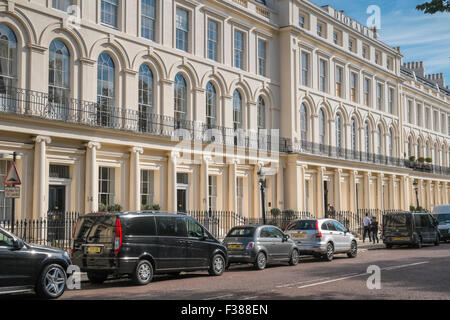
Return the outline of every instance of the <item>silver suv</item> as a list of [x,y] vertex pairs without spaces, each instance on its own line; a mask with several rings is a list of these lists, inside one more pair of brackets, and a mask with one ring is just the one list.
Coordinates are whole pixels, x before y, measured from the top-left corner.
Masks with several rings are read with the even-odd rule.
[[292,223],[287,227],[286,232],[296,243],[302,255],[312,255],[318,258],[321,258],[327,261],[332,261],[335,253],[347,253],[348,258],[355,258],[358,252],[357,241],[353,234],[346,228],[336,220],[328,219],[314,219],[310,220],[299,220]]

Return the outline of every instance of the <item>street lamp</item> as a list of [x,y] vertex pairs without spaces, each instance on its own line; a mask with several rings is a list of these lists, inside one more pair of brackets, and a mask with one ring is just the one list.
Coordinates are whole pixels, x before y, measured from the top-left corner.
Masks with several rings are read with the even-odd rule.
[[420,206],[419,204],[418,189],[418,185],[419,185],[417,181],[414,181],[413,184],[415,190],[416,196],[417,208],[421,207]]
[[262,206],[261,205],[262,210],[263,224],[266,224],[265,204],[265,197],[266,179],[265,174],[262,169],[261,167],[257,174],[259,178],[259,181],[261,194]]

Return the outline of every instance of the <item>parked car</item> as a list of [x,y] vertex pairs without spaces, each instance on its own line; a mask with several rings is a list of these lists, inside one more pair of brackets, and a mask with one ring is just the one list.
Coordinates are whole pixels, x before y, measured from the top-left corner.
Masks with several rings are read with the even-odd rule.
[[34,291],[41,297],[45,299],[55,299],[60,297],[65,291],[67,278],[66,271],[71,264],[69,256],[67,252],[62,250],[28,244],[11,233],[1,228],[0,229],[0,294],[23,293]]
[[227,261],[227,249],[199,223],[193,218],[178,214],[139,212],[126,212],[115,214],[90,214],[80,217],[75,228],[72,258],[74,264],[79,266],[82,272],[87,272],[88,279],[93,283],[102,283],[111,275],[116,278],[124,276],[131,277],[134,283],[138,285],[146,285],[152,281],[154,274],[166,274],[177,275],[183,271],[188,272],[206,270],[213,276],[220,276],[224,272]]
[[278,228],[274,226],[263,225],[261,226],[244,226],[236,227],[230,230],[223,242],[226,246],[228,250],[228,255],[229,263],[252,263],[256,269],[261,270],[265,269],[268,263],[287,262],[293,266],[297,265],[299,261],[299,250],[292,240]]
[[317,258],[321,258],[327,261],[332,261],[336,253],[346,253],[349,258],[353,258],[357,257],[358,250],[357,241],[355,237],[350,231],[337,221],[332,219],[310,219],[308,220],[297,220],[288,225],[286,231],[296,243],[302,255],[312,255]]
[[436,206],[433,211],[432,215],[438,220],[439,224],[438,228],[440,233],[441,239],[441,240],[446,241],[450,241],[450,205],[439,205],[441,206]]
[[403,212],[399,213],[391,213],[383,215],[383,240],[387,248],[391,248],[395,245],[406,245],[413,246],[417,248],[421,248],[423,244],[434,244],[438,246],[440,242],[440,235],[438,229],[438,222],[431,214],[424,212]]

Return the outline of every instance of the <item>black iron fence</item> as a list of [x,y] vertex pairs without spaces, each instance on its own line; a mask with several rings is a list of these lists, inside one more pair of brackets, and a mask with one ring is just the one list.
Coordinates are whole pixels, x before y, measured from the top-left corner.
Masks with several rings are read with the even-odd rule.
[[0,113],[14,114],[19,116],[23,116],[103,128],[112,129],[144,134],[168,137],[176,141],[182,140],[218,144],[228,146],[236,146],[253,150],[278,151],[279,137],[276,131],[273,136],[270,132],[263,130],[258,131],[238,130],[201,122],[167,116],[153,113],[152,109],[141,107],[137,109],[115,107],[102,102],[95,102],[66,98],[62,99],[57,102],[52,101],[51,96],[46,93],[11,87],[6,87],[0,93]]
[[72,237],[72,233],[79,215],[80,214],[74,212],[62,213],[50,212],[46,218],[40,219],[27,219],[12,221],[0,221],[0,227],[11,232],[14,230],[14,234],[25,241],[29,243],[45,246],[49,246],[66,250],[70,249]]

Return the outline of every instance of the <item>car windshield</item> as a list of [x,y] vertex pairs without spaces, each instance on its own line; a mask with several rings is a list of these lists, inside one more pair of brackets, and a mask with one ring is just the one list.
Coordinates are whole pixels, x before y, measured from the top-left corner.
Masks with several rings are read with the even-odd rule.
[[437,215],[437,219],[438,219],[440,225],[443,225],[450,224],[450,214],[439,214],[441,215]]
[[383,218],[383,226],[385,230],[394,229],[405,230],[409,230],[411,225],[411,214],[395,214],[391,215],[385,215]]
[[300,220],[302,221],[298,221],[294,222],[288,226],[287,230],[289,231],[294,230],[316,230],[316,220]]
[[228,233],[227,237],[254,237],[255,227],[236,227],[238,228],[234,228]]

